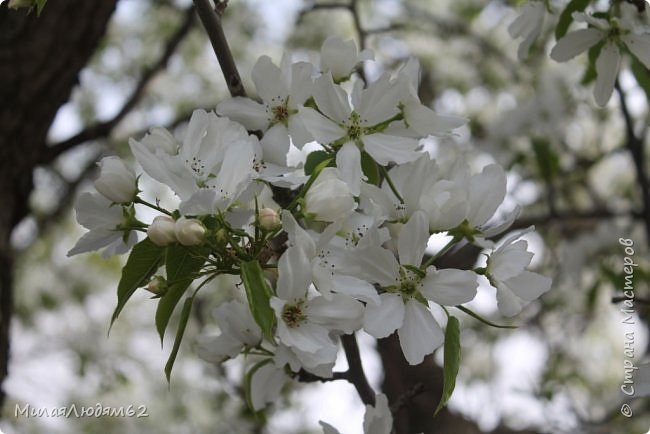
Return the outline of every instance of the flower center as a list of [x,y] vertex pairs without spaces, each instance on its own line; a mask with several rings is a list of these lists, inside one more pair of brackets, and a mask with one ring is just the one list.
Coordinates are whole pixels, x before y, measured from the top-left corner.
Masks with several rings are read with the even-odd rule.
[[282,313],[282,318],[286,325],[290,328],[295,328],[299,326],[303,322],[307,319],[306,315],[303,311],[303,301],[299,301],[294,304],[287,303],[284,307]]
[[359,140],[363,136],[364,129],[361,125],[359,116],[356,112],[352,112],[348,121],[347,125],[345,125],[347,132],[348,137],[355,142]]
[[414,297],[418,294],[421,287],[421,277],[412,271],[405,268],[401,266],[400,272],[399,283],[399,287],[398,291],[401,293],[405,300]]
[[202,177],[204,174],[205,165],[203,164],[201,159],[200,159],[195,156],[196,157],[193,157],[191,161],[187,159],[186,158],[185,162],[189,167],[196,175],[198,177]]

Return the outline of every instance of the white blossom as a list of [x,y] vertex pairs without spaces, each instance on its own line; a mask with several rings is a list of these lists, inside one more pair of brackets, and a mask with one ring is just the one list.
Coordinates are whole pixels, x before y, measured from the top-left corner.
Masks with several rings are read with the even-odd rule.
[[527,251],[527,241],[518,239],[524,232],[519,232],[507,238],[488,258],[486,273],[491,283],[496,287],[498,308],[501,313],[506,316],[515,316],[528,304],[549,290],[552,282],[548,277],[526,270],[533,257],[533,253]]
[[110,200],[99,194],[87,192],[81,194],[76,202],[75,207],[77,221],[90,231],[81,237],[67,255],[71,256],[82,253],[103,249],[102,256],[106,258],[113,255],[127,252],[137,241],[137,234],[133,231],[120,229],[126,221],[124,208],[120,206],[113,206]]

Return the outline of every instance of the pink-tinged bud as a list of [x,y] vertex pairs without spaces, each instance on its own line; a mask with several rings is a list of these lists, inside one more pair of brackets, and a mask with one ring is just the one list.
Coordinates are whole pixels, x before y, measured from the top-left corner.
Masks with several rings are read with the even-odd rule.
[[177,241],[175,233],[175,222],[171,217],[165,215],[165,216],[156,216],[148,229],[147,234],[151,241],[157,246],[164,247]]
[[149,283],[145,288],[148,291],[158,296],[162,296],[166,293],[167,289],[167,282],[165,278],[161,276],[154,276]]
[[117,203],[129,203],[133,202],[137,193],[137,180],[135,174],[132,169],[128,168],[124,162],[118,157],[105,157],[99,162],[100,170],[100,175],[94,184],[98,192],[111,201]]
[[267,231],[271,231],[280,227],[281,221],[280,217],[276,211],[270,208],[262,208],[259,213],[259,222],[261,227]]
[[201,244],[205,237],[206,229],[202,222],[196,219],[189,219],[182,217],[175,222],[175,232],[176,238],[183,246],[192,246]]

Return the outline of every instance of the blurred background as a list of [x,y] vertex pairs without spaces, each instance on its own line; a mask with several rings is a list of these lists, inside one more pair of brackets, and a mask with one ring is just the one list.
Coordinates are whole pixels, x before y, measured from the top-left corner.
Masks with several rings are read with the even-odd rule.
[[[535,225],[537,232],[525,237],[536,254],[532,266],[555,280],[551,291],[514,320],[517,330],[495,329],[462,315],[462,362],[456,390],[447,409],[431,422],[430,412],[442,393],[441,353],[427,359],[423,365],[406,369],[396,355],[394,337],[377,344],[370,336],[360,336],[365,366],[374,386],[394,396],[422,381],[427,392],[399,413],[398,425],[403,432],[452,433],[645,433],[650,427],[650,400],[621,394],[625,360],[648,361],[650,201],[646,158],[650,72],[623,61],[617,91],[604,109],[593,103],[593,61],[586,54],[561,65],[547,58],[557,20],[548,16],[527,60],[517,59],[517,42],[506,33],[523,2],[502,0],[356,0],[325,2],[294,0],[230,0],[222,23],[248,93],[254,93],[249,71],[262,53],[279,62],[284,51],[294,58],[316,60],[322,41],[335,34],[374,50],[376,59],[364,67],[371,79],[415,55],[422,65],[420,98],[440,113],[464,116],[470,123],[450,137],[430,140],[441,157],[451,148],[467,153],[477,168],[496,160],[508,170],[508,196],[502,214],[520,204],[524,210],[512,229]],[[240,360],[214,367],[196,357],[195,340],[201,331],[214,326],[213,310],[219,300],[218,282],[191,319],[169,388],[162,371],[172,342],[160,347],[153,322],[154,304],[143,291],[136,293],[107,338],[123,258],[102,259],[98,254],[65,257],[84,230],[74,221],[74,197],[91,187],[99,157],[114,154],[129,159],[128,137],[140,138],[151,126],[163,126],[180,134],[195,108],[211,109],[228,94],[220,68],[189,0],[49,1],[40,18],[0,6],[0,228],[3,236],[0,248],[0,373],[5,377],[0,429],[6,433],[319,433],[318,419],[331,423],[347,434],[360,433],[364,408],[348,383],[291,385],[264,416],[254,416],[245,408]],[[27,417],[16,413],[25,408],[91,407],[96,405],[145,409],[147,417]],[[623,305],[625,251],[618,238],[633,242],[635,300],[631,309]],[[469,307],[495,322],[500,322],[492,288],[484,284]],[[444,265],[470,267],[484,260],[479,251],[468,249],[450,254]],[[622,417],[620,407],[628,402],[633,416]],[[385,378],[384,366],[392,366],[397,376]],[[648,24],[647,10],[637,18]],[[557,9],[566,3],[550,2]]]

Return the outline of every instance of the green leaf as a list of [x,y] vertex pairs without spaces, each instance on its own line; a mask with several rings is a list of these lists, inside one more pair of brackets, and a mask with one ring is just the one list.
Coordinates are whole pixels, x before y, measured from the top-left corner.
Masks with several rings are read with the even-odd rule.
[[368,178],[367,181],[370,184],[374,185],[378,185],[380,180],[380,173],[377,164],[373,158],[366,152],[362,152],[361,157],[361,163],[363,174]]
[[644,91],[646,95],[647,100],[650,101],[650,71],[633,55],[631,65],[631,70],[638,84]]
[[559,168],[559,157],[555,151],[551,147],[549,142],[545,139],[533,138],[532,143],[533,150],[535,154],[538,168],[541,176],[546,180],[552,180],[558,172]]
[[134,246],[126,264],[123,269],[117,292],[118,302],[111,319],[110,328],[119,315],[128,300],[138,288],[145,285],[162,263],[165,249],[154,244],[149,238],[146,238]]
[[572,13],[578,11],[583,11],[587,7],[591,0],[573,0],[568,3],[566,7],[560,15],[557,25],[555,29],[555,36],[558,40],[564,36],[567,32],[570,25],[572,21]]
[[434,413],[435,416],[447,403],[451,396],[454,390],[456,382],[456,378],[459,370],[461,356],[460,335],[460,327],[459,320],[453,316],[449,316],[445,334],[445,340],[444,344],[443,391],[441,399]]
[[242,279],[246,292],[250,310],[256,322],[260,327],[264,335],[267,339],[272,340],[273,336],[273,328],[275,321],[275,317],[274,312],[270,305],[270,298],[272,295],[272,291],[263,275],[262,268],[257,260],[253,260],[246,262],[242,261],[240,265]]
[[175,244],[167,247],[166,264],[168,288],[166,293],[160,298],[155,315],[155,319],[156,327],[162,343],[169,320],[176,306],[188,287],[196,277],[196,274],[201,268],[205,262],[204,252],[197,249],[191,249],[185,246]]
[[310,176],[319,164],[328,159],[330,156],[326,151],[322,150],[318,150],[312,152],[307,156],[304,167],[305,175]]
[[47,2],[47,0],[35,0],[36,6],[37,16],[41,16],[40,15]]
[[168,383],[170,382],[171,372],[183,337],[190,315],[194,298],[193,296],[186,299],[183,306],[179,323],[172,350],[164,369]]

